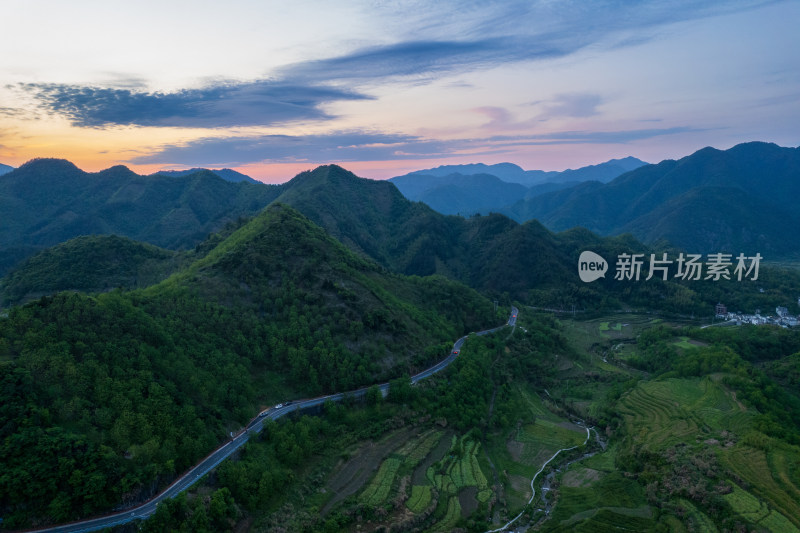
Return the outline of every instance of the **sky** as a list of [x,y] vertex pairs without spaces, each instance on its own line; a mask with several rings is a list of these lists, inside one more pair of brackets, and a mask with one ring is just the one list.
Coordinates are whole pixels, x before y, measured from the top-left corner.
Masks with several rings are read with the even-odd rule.
[[800,146],[799,1],[606,0],[436,1],[366,0],[362,1],[152,0],[1,0],[0,13],[0,163],[17,166],[35,157],[62,157],[91,172],[121,163],[140,173],[197,167],[233,168],[265,182],[279,183],[320,164],[337,163],[363,177],[380,179],[445,164],[513,162],[526,169],[565,170],[632,155],[649,162],[680,158],[709,145],[723,150],[744,141],[768,141],[784,146]]

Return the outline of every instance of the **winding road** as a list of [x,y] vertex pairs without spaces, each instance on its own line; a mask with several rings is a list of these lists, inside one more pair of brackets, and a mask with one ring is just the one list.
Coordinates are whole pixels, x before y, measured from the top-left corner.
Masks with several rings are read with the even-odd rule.
[[[359,398],[364,396],[369,388],[365,387],[357,390],[310,399],[288,402],[263,411],[228,441],[207,456],[163,491],[145,503],[133,508],[95,518],[47,528],[26,531],[69,533],[89,532],[120,525],[139,519],[144,519],[154,514],[159,503],[168,498],[173,498],[190,487],[246,443],[250,437],[259,433],[263,428],[263,420],[268,419],[277,419],[297,410],[302,410],[321,405],[328,401],[338,402],[347,397]],[[445,368],[456,359],[464,342],[468,336],[464,336],[456,340],[448,357],[431,367],[411,377],[412,384],[427,378]],[[474,333],[478,335],[485,335],[499,330],[506,326],[515,326],[518,309],[512,306],[510,318],[505,325]],[[389,392],[389,382],[377,385],[384,396]]]

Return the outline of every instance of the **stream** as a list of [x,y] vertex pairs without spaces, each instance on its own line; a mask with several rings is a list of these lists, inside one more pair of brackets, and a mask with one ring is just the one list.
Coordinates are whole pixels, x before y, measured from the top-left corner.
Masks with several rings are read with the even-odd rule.
[[[585,421],[572,421],[584,427],[587,433],[586,439],[581,445],[560,449],[544,463],[540,469],[533,477],[530,484],[532,493],[527,505],[531,504],[536,496],[536,491],[534,485],[537,478],[552,461],[562,452],[571,450],[587,444],[591,436],[591,432],[594,431],[596,441],[603,451],[607,445],[600,437],[596,429],[583,426]],[[550,491],[555,475],[576,462],[581,461],[594,455],[599,452],[594,452],[586,453],[562,465],[546,475],[541,488],[543,495]],[[486,533],[497,533],[503,531],[509,531],[515,533],[527,531],[531,524],[519,525],[512,529],[508,529],[525,513],[524,509],[520,513],[500,528],[487,531]],[[549,516],[552,510],[554,503],[549,498],[543,498],[545,515]]]

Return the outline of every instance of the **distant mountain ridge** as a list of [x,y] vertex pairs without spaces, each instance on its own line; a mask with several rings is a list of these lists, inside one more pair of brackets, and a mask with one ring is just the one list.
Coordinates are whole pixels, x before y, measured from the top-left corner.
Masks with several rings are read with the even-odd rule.
[[[351,249],[395,272],[422,276],[438,274],[496,294],[506,292],[522,299],[535,287],[558,287],[566,284],[582,247],[613,256],[615,252],[647,248],[629,236],[609,241],[575,227],[584,227],[602,236],[629,233],[646,244],[667,241],[691,253],[760,253],[770,259],[793,258],[800,249],[800,234],[792,230],[800,219],[795,199],[800,198],[798,150],[764,143],[749,143],[724,151],[707,148],[680,160],[648,165],[626,173],[606,185],[594,180],[519,201],[506,213],[524,224],[519,224],[500,214],[467,218],[445,216],[421,202],[409,201],[392,182],[363,179],[335,165],[321,166],[278,186],[244,182],[232,184],[205,170],[182,177],[140,176],[120,165],[97,173],[86,173],[64,160],[33,160],[0,179],[0,215],[6,223],[0,226],[0,274],[44,248],[81,235],[114,234],[172,249],[196,247],[206,236],[240,217],[253,216],[275,200],[294,207]],[[440,176],[441,209],[459,210],[461,197],[447,193],[448,180],[467,180],[522,191],[525,186],[505,182],[492,175],[463,176]],[[575,288],[576,293],[592,294],[594,285]]]
[[254,215],[281,193],[281,186],[246,182],[232,183],[205,169],[182,177],[141,176],[120,165],[95,173],[84,172],[68,161],[57,159],[35,159],[4,175],[0,181],[0,248],[4,252],[0,258],[0,275],[21,260],[42,249],[81,235],[114,234],[172,249],[193,247],[228,221],[243,215]]
[[390,179],[408,199],[425,203],[444,214],[460,214],[465,216],[477,213],[487,214],[504,210],[522,199],[531,198],[543,193],[567,188],[584,181],[606,182],[628,171],[647,164],[632,156],[574,170],[548,172],[539,170],[526,171],[516,165],[509,163],[490,165],[482,164],[448,165],[426,170],[417,171]]
[[14,167],[0,163],[0,175],[3,175],[14,170],[15,167]]
[[581,226],[603,235],[610,235],[629,232],[646,242],[666,240],[693,252],[703,253],[744,251],[768,253],[774,258],[798,257],[800,253],[800,237],[794,229],[800,224],[800,148],[786,148],[770,143],[753,142],[737,145],[725,151],[707,147],[677,161],[668,160],[628,172],[606,184],[589,182],[524,200],[502,211],[518,221],[536,219],[555,231]]
[[555,182],[587,181],[592,180],[607,182],[623,173],[648,164],[648,163],[631,156],[620,159],[614,159],[595,165],[561,171],[524,170],[516,164],[508,163],[503,163],[488,165],[482,163],[457,165],[445,165],[429,169],[415,171],[404,175],[446,176],[452,174],[470,175],[477,174],[489,174],[497,177],[503,181],[522,184],[528,187],[544,183]]
[[251,177],[229,168],[216,169],[192,168],[187,170],[162,170],[157,172],[157,174],[174,177],[179,177],[188,175],[202,171],[209,171],[227,181],[237,183],[242,181],[256,183],[261,183]]
[[527,195],[530,189],[520,184],[507,182],[491,174],[475,174],[467,175],[454,173],[442,176],[419,174],[397,177],[390,180],[408,199],[425,203],[440,213],[469,215],[475,213],[487,213],[503,206],[510,205]]

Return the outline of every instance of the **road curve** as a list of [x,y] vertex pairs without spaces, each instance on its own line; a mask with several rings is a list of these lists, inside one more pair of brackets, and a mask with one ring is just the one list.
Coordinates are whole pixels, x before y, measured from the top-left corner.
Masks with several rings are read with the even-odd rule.
[[[331,401],[337,402],[346,397],[364,397],[368,387],[352,391],[303,400],[299,400],[262,411],[231,439],[212,452],[191,469],[176,480],[167,488],[147,502],[136,507],[95,518],[42,529],[26,530],[32,532],[73,533],[89,532],[120,525],[136,520],[146,518],[155,513],[158,503],[168,498],[173,498],[190,487],[247,442],[251,436],[255,435],[263,429],[263,420],[268,419],[277,419],[297,410],[307,409]],[[467,335],[456,340],[448,357],[431,367],[411,377],[412,384],[429,377],[445,368],[456,359]],[[478,332],[475,335],[485,335],[499,330],[508,325],[514,327],[519,310],[512,306],[509,320],[502,326]],[[377,386],[385,396],[388,392],[390,383],[382,383]]]

